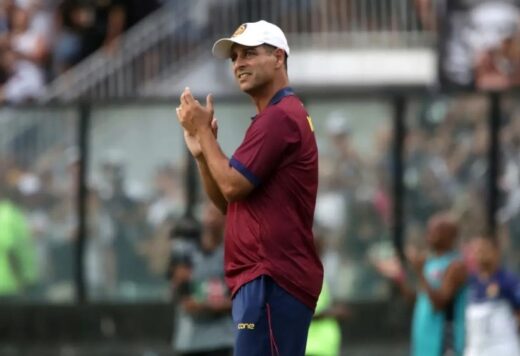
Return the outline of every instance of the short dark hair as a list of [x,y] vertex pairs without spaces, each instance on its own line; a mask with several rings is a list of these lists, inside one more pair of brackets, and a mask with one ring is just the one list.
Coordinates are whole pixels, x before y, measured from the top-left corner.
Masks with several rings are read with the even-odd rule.
[[[284,65],[286,72],[288,69],[288,56],[286,52],[284,50]],[[264,47],[271,52],[279,48],[268,44],[263,44]]]

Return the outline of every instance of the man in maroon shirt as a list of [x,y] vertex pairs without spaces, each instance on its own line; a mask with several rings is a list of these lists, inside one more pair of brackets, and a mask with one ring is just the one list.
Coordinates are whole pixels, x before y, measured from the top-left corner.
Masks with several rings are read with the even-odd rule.
[[204,107],[194,99],[187,87],[181,95],[177,116],[184,129],[184,137],[189,150],[196,159],[205,189],[214,203],[227,214],[225,244],[225,277],[233,295],[233,317],[237,333],[235,355],[243,356],[262,355],[304,356],[309,324],[321,289],[323,274],[322,266],[314,246],[312,229],[318,179],[318,156],[312,121],[302,104],[288,85],[287,60],[290,50],[281,28],[265,21],[242,24],[230,38],[219,39],[214,45],[213,52],[216,57],[231,59],[234,75],[241,90],[252,98],[257,111],[242,143],[230,159],[225,156],[216,140],[216,122],[213,118],[213,102],[210,94]]

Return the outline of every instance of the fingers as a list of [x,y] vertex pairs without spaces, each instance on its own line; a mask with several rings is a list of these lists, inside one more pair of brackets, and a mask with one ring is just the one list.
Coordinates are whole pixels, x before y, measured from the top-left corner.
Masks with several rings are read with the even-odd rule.
[[214,135],[216,138],[218,135],[218,122],[217,118],[213,118],[211,123],[211,127]]
[[189,87],[186,87],[181,95],[181,104],[189,106],[191,104],[195,102],[195,100],[193,96]]
[[212,94],[208,94],[206,100],[206,105],[207,109],[208,109],[212,112],[214,111],[213,106],[213,98]]

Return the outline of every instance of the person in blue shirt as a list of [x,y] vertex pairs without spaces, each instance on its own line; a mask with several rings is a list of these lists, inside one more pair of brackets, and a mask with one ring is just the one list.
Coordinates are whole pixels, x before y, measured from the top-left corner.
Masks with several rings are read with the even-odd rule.
[[462,259],[456,249],[456,244],[458,233],[458,227],[456,221],[447,213],[438,213],[430,218],[428,222],[426,240],[429,250],[428,255],[411,250],[406,255],[418,283],[417,289],[407,281],[403,268],[396,259],[390,262],[380,262],[375,265],[382,274],[395,281],[403,295],[408,299],[415,302],[412,325],[411,350],[411,356],[442,356],[449,355],[462,356],[465,342],[464,315],[465,308],[467,271]]
[[466,311],[467,340],[465,356],[520,356],[520,343],[518,335],[518,320],[520,316],[520,278],[501,266],[499,247],[496,239],[489,237],[478,237],[473,242],[476,270],[469,278],[469,299]]

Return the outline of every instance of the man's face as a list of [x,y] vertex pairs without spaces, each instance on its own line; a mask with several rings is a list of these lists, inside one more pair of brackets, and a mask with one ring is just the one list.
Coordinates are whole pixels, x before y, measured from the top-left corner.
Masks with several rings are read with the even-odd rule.
[[231,51],[231,60],[233,64],[233,72],[241,90],[249,94],[254,94],[256,91],[272,81],[275,75],[277,67],[277,58],[275,54],[275,50],[262,45],[255,47],[248,47],[237,44],[234,44]]

